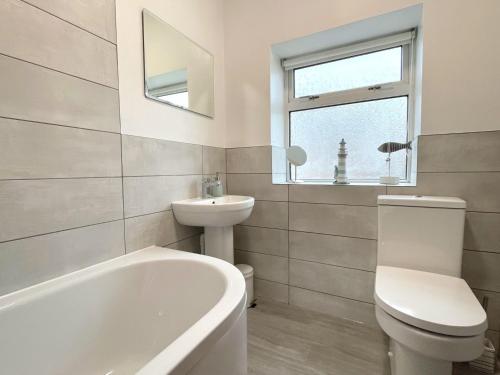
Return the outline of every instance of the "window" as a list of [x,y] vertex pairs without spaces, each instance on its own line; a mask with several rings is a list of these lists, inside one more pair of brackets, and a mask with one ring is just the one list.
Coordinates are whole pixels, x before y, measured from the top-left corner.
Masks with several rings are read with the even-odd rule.
[[[414,31],[395,35],[332,50],[283,60],[283,66],[286,72],[288,97],[287,106],[287,136],[289,145],[299,145],[307,151],[308,159],[306,164],[298,168],[296,177],[294,170],[289,168],[288,177],[293,180],[298,179],[306,181],[333,181],[339,143],[343,137],[348,144],[347,171],[349,180],[355,182],[377,182],[380,176],[387,175],[386,155],[376,149],[386,141],[405,143],[412,139],[413,82],[412,77],[414,54],[413,47]],[[391,154],[391,175],[400,177],[401,181],[408,181],[410,176],[411,154],[401,151]]]

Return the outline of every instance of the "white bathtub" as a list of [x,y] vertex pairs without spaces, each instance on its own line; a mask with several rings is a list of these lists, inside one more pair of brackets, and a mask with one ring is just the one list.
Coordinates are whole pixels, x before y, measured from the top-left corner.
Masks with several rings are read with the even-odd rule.
[[142,375],[173,374],[232,375],[247,374],[246,334],[245,282],[239,271],[228,263],[214,258],[157,247],[151,247],[0,297],[0,374],[89,374],[110,375],[138,373]]

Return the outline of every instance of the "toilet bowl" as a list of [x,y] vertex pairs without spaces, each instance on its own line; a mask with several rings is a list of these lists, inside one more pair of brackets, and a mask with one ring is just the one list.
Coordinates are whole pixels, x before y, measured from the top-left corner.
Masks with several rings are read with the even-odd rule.
[[392,375],[452,375],[452,362],[470,361],[482,355],[484,334],[487,328],[486,314],[466,282],[460,278],[461,269],[465,202],[459,198],[403,196],[378,196],[378,214],[379,220],[377,265],[374,297],[376,318],[381,328],[390,337],[390,348],[389,353]]
[[482,354],[484,333],[487,327],[486,314],[465,281],[455,277],[395,267],[378,266],[375,286],[376,318],[381,328],[390,338],[390,356],[392,374],[418,375],[451,374],[452,361],[460,362],[473,360]]

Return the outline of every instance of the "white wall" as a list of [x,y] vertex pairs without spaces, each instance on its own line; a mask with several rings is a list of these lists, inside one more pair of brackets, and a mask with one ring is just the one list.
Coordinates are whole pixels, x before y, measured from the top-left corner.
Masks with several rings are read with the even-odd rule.
[[[225,101],[224,78],[224,49],[223,0],[116,0],[117,35],[121,125],[123,134],[134,135],[221,147],[225,147]],[[143,58],[142,45],[142,11],[144,7],[168,23],[214,55],[215,69],[215,118],[212,119],[144,98]]]
[[500,61],[500,45],[496,29],[500,13],[500,0],[388,0],[384,1],[370,0],[316,0],[312,1],[292,0],[253,0],[225,0],[225,43],[227,147],[238,147],[271,144],[269,70],[271,45],[420,3],[424,3],[423,16],[424,47],[423,54],[422,110],[422,134],[439,134],[488,130],[500,130],[500,107],[497,103],[500,96],[500,76],[497,71]]

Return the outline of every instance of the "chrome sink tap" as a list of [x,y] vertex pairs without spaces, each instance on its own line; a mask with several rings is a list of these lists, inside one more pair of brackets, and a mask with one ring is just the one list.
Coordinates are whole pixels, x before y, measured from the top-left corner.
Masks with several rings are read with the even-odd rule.
[[207,177],[202,179],[202,198],[207,199],[205,198],[210,198],[213,196],[209,193],[211,193],[211,189],[212,181],[211,177]]

